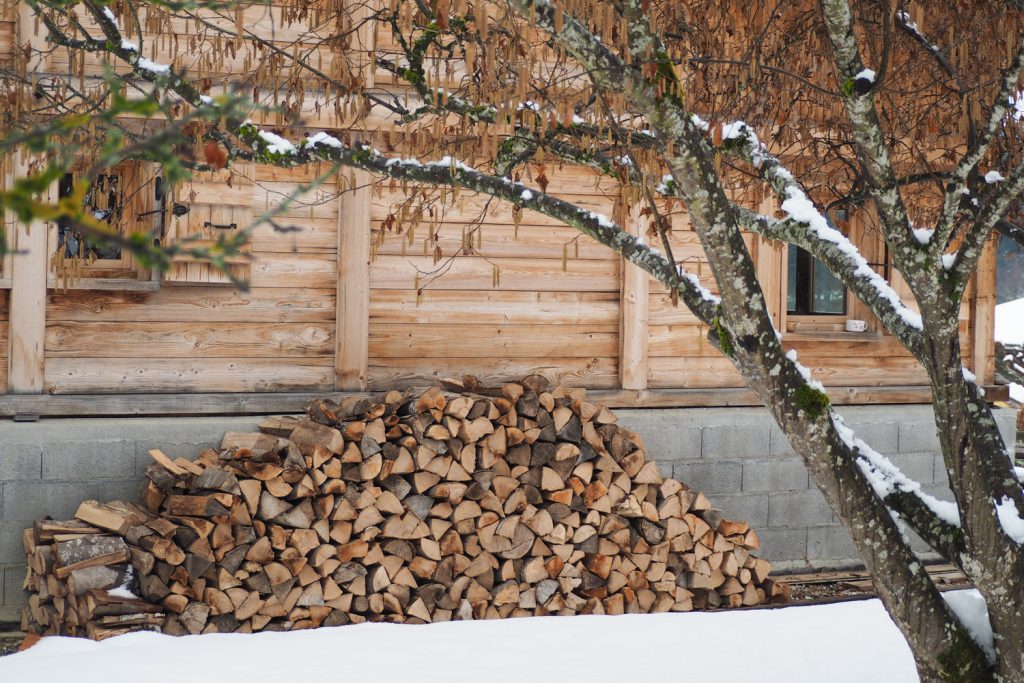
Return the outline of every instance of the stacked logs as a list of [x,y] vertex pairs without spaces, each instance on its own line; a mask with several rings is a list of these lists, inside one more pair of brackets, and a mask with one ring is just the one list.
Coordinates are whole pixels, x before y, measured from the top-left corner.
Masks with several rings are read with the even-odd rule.
[[[142,505],[84,503],[73,531],[118,547],[105,566],[118,567],[107,583],[90,584],[92,599],[124,580],[125,557],[133,570],[129,585],[156,614],[166,613],[162,631],[173,634],[297,629],[368,621],[423,622],[554,614],[622,614],[745,606],[788,600],[788,587],[769,578],[770,564],[754,555],[759,539],[746,523],[726,520],[704,495],[660,474],[637,435],[616,425],[613,413],[576,392],[548,388],[543,378],[533,376],[492,390],[459,383],[457,396],[435,388],[415,397],[391,391],[378,403],[362,399],[311,403],[307,417],[268,418],[254,434],[227,433],[219,450],[206,450],[195,462],[153,451]],[[83,609],[80,588],[52,578],[74,572],[73,557],[61,555],[59,537],[37,524],[31,539],[29,587],[35,592],[25,618],[28,630],[93,635],[88,626],[96,610]],[[152,627],[155,617],[123,627]]]
[[[136,630],[161,630],[165,622],[165,611],[160,605],[138,598],[130,589],[135,571],[133,564],[145,566],[143,558],[134,556],[138,551],[129,547],[121,536],[89,523],[78,519],[67,521],[41,520],[23,533],[28,563],[26,586],[32,592],[22,613],[22,630],[49,635],[82,635],[98,640]],[[104,517],[104,521],[129,516],[134,523],[147,519],[146,513],[118,503],[102,507],[90,501],[82,504],[78,513],[81,518],[98,519],[97,515]]]

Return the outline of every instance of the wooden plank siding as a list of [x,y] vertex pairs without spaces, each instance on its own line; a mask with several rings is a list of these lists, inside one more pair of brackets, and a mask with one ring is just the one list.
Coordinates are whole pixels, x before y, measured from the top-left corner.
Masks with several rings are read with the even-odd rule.
[[[347,362],[353,390],[360,387],[358,354],[365,353],[365,387],[371,390],[425,385],[445,377],[472,374],[492,383],[539,371],[567,385],[608,391],[622,389],[624,264],[608,249],[545,217],[525,212],[517,226],[510,205],[466,193],[436,208],[443,221],[436,244],[443,251],[440,261],[423,254],[429,219],[422,219],[409,240],[410,219],[379,242],[389,214],[401,211],[402,201],[420,188],[381,187],[369,198],[369,225],[362,237],[339,233],[339,207],[346,206],[333,181],[284,210],[281,223],[300,230],[281,234],[264,225],[254,232],[251,289],[245,293],[230,286],[165,284],[156,292],[50,291],[47,300],[45,344],[45,392],[62,393],[327,391],[342,388],[338,374]],[[708,340],[708,328],[670,298],[660,283],[649,278],[629,291],[646,291],[646,322],[630,321],[634,349],[646,347],[645,357],[632,360],[650,391],[742,389],[743,379]],[[826,385],[851,389],[922,386],[927,377],[890,335],[788,332],[783,340]],[[617,187],[578,168],[552,174],[550,189],[607,214],[616,210]],[[747,236],[774,318],[784,325],[784,248]],[[317,175],[315,169],[260,168],[251,187],[256,212],[278,206],[299,183]],[[701,247],[684,214],[675,212],[670,240],[674,257],[714,292],[715,284]],[[358,287],[337,318],[339,281],[365,277],[369,297],[363,325],[344,311],[359,312]],[[340,266],[338,253],[357,254],[363,238],[373,241],[368,275]],[[965,358],[974,359],[975,302],[961,311]],[[340,361],[339,350],[355,335],[364,335],[365,352],[356,344],[349,361]],[[455,256],[464,242],[463,230],[477,229],[471,254]]]
[[[433,206],[443,224],[438,240],[423,244],[430,233],[426,225],[416,227],[413,240],[406,233],[379,235],[389,215],[408,218],[401,210],[408,190],[388,184],[379,191],[372,210],[372,226],[378,242],[370,269],[369,389],[426,384],[447,376],[475,375],[486,382],[499,382],[537,372],[568,385],[608,390],[619,386],[621,260],[607,248],[548,217],[525,210],[517,222],[511,204],[466,192]],[[552,171],[547,191],[596,211],[611,215],[620,192],[614,182],[581,169],[567,168]],[[452,258],[469,241],[474,252]],[[440,247],[441,259],[435,262],[434,246]]]
[[[230,285],[182,284],[162,283],[158,292],[50,291],[47,304],[45,390],[50,393],[315,391],[334,389],[335,322],[337,269],[337,203],[333,181],[329,183],[285,213],[282,224],[300,228],[299,232],[276,233],[264,225],[254,231],[250,290],[243,292]],[[291,179],[277,168],[270,180],[258,173],[252,189],[255,208],[260,211],[289,195],[301,177]],[[211,189],[195,184],[197,194]]]

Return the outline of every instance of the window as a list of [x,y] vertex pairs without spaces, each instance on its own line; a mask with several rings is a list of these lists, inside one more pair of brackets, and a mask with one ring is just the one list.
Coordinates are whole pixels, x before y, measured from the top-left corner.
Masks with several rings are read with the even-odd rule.
[[[51,255],[48,286],[57,289],[112,289],[152,290],[160,287],[156,273],[142,266],[130,252],[115,244],[104,243],[65,219],[60,219],[50,227],[49,247]],[[84,210],[95,219],[107,225],[112,232],[122,235],[137,232],[147,233],[158,240],[164,211],[160,179],[155,176],[156,169],[152,165],[129,161],[105,169],[96,175],[82,201]],[[56,189],[60,198],[71,197],[79,177],[74,173],[68,173],[58,180]]]
[[841,281],[832,274],[824,264],[816,259],[808,252],[790,244],[788,262],[787,313],[794,315],[846,315],[846,290]]

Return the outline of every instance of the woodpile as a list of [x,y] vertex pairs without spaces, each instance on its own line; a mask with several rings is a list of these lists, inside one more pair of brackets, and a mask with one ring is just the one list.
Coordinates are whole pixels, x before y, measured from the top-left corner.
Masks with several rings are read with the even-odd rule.
[[726,520],[703,494],[660,474],[637,435],[615,424],[615,415],[577,391],[549,389],[544,378],[534,376],[493,389],[449,381],[450,395],[437,387],[416,396],[391,391],[380,401],[315,402],[307,407],[308,416],[268,418],[257,433],[226,433],[221,447],[190,461],[153,450],[141,504],[84,502],[72,522],[41,521],[25,532],[30,600],[22,616],[27,631],[104,637],[129,630],[154,629],[173,634],[297,629],[371,621],[424,622],[538,615],[643,613],[746,606],[788,600],[788,587],[769,578],[770,563],[755,556],[759,538],[745,522]]

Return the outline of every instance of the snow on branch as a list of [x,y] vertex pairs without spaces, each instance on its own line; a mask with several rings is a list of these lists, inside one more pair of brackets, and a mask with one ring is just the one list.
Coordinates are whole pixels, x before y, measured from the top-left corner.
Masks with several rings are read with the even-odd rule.
[[950,561],[959,564],[964,549],[959,510],[955,503],[941,500],[922,490],[921,484],[909,478],[885,456],[879,453],[858,437],[839,415],[833,412],[832,421],[836,431],[843,443],[854,455],[857,465],[878,497],[883,501],[894,518],[905,521],[927,542]]
[[482,172],[449,156],[425,163],[416,159],[387,157],[379,151],[359,144],[347,148],[339,139],[324,133],[315,133],[298,146],[275,133],[261,128],[251,121],[245,121],[236,132],[240,140],[253,148],[255,161],[282,166],[295,166],[318,161],[328,161],[344,166],[357,167],[382,176],[416,181],[430,184],[459,186],[508,201],[519,207],[531,209],[562,221],[598,241],[651,274],[668,288],[675,291],[697,317],[710,325],[717,314],[719,299],[702,286],[697,278],[671,262],[659,251],[621,228],[608,216],[595,212],[505,178]]
[[[854,244],[828,221],[806,194],[793,174],[770,152],[751,127],[741,121],[723,125],[723,150],[746,160],[782,199],[781,208],[788,216],[788,222],[741,210],[744,227],[767,237],[793,243],[809,251],[847,285],[872,311],[895,334],[910,348],[917,345],[923,324],[920,314],[906,306],[888,282],[872,268]],[[671,184],[663,182],[660,188],[667,191],[672,189]]]

